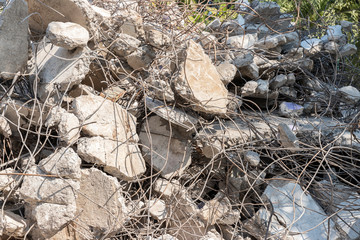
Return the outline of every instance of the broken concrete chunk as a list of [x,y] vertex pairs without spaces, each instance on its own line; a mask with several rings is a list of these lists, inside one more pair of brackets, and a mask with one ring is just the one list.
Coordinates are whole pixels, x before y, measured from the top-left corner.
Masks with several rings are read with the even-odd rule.
[[84,161],[97,164],[104,167],[104,171],[112,175],[121,179],[128,180],[133,180],[140,177],[146,170],[145,163],[137,144],[121,142],[102,138],[98,136],[99,137],[84,138],[80,138],[78,142],[78,148],[77,152]]
[[257,79],[259,76],[259,68],[255,63],[251,63],[251,64],[239,68],[239,71],[242,76],[243,77],[247,77],[251,79]]
[[220,19],[217,18],[215,19],[207,25],[207,29],[208,28],[212,30],[216,30],[221,26],[221,22]]
[[295,117],[301,115],[304,109],[304,107],[300,105],[296,104],[292,102],[282,102],[279,107],[279,111],[281,116],[290,117]]
[[[31,167],[27,173],[30,175],[25,176],[21,187],[19,191],[21,198],[28,203],[32,204],[41,203],[68,204],[70,204],[74,202],[77,196],[76,192],[79,188],[79,182],[71,179],[62,179],[55,177],[45,177],[46,173],[42,172],[38,167],[34,166],[35,167]],[[36,174],[36,176],[31,175],[32,174]]]
[[143,39],[145,38],[145,34],[143,24],[143,20],[141,16],[137,11],[130,9],[122,9],[115,12],[114,16],[113,16],[116,22],[115,25],[120,26],[120,29],[122,33],[132,36],[132,37],[137,38]]
[[287,85],[288,78],[287,80],[287,76],[283,74],[280,74],[275,77],[275,78],[270,81],[270,88],[272,89],[276,89],[281,87],[285,85],[286,83]]
[[126,59],[128,63],[132,68],[136,70],[140,70],[148,67],[152,62],[155,57],[155,53],[153,49],[151,47],[147,46],[142,46],[132,53],[130,55],[126,56]]
[[87,46],[87,42],[89,41],[89,32],[85,28],[78,24],[70,22],[62,23],[64,22],[51,22],[48,26],[46,31],[46,35],[50,42],[55,45],[61,47],[65,48],[69,50],[72,50],[78,47],[83,47]]
[[55,107],[51,109],[49,114],[45,123],[45,126],[50,127],[57,126],[58,128],[58,132],[60,139],[68,144],[71,144],[75,142],[80,136],[80,123],[78,118],[72,113],[67,112],[66,110],[60,107]]
[[322,46],[323,42],[322,40],[315,38],[311,38],[313,39],[308,39],[301,42],[301,47],[305,48],[304,49],[304,53],[307,55],[312,55],[317,53],[321,51],[322,50]]
[[148,210],[151,216],[156,219],[158,220],[162,220],[166,218],[168,214],[166,209],[166,205],[164,201],[159,199],[153,199],[148,202]]
[[76,154],[72,148],[61,148],[57,151],[56,151],[48,157],[40,161],[38,165],[41,169],[48,174],[68,178],[79,179],[81,176],[80,167],[81,161],[80,157]]
[[267,36],[259,40],[255,43],[255,47],[263,49],[269,49],[284,45],[287,41],[286,37],[282,34],[277,34],[279,35],[271,36]]
[[111,46],[111,48],[114,52],[116,54],[119,56],[124,57],[132,53],[138,49],[141,43],[141,41],[129,35],[123,33],[119,33],[117,36],[116,40],[114,42]]
[[352,44],[347,44],[343,46],[340,50],[340,55],[343,57],[349,56],[355,54],[357,52],[357,48],[356,45]]
[[345,32],[351,32],[352,28],[352,27],[354,23],[344,20],[342,20],[341,19],[340,24],[342,28]]
[[36,226],[39,232],[43,237],[47,239],[52,237],[59,231],[67,224],[75,218],[76,208],[75,201],[71,204],[65,205],[59,204],[45,203],[41,203],[32,208],[32,217],[36,222]]
[[257,88],[259,84],[255,81],[249,81],[247,82],[246,82],[244,86],[241,89],[241,94],[243,97],[250,96],[256,93]]
[[360,93],[358,89],[354,87],[350,86],[346,86],[339,89],[341,96],[345,98],[348,101],[355,103],[360,100]]
[[168,106],[164,105],[164,102],[154,99],[147,97],[146,98],[146,106],[153,112],[164,119],[170,121],[170,122],[187,130],[188,131],[194,130],[195,127],[198,121],[197,119],[189,115],[184,111],[175,107]]
[[229,200],[223,193],[219,192],[218,192],[213,199],[206,202],[204,206],[200,209],[199,214],[200,218],[204,221],[210,225],[213,225],[227,214],[231,209],[231,204]]
[[252,47],[254,45],[258,38],[257,33],[253,33],[255,34],[248,34],[236,36],[229,37],[226,42],[227,46],[234,49],[239,49],[241,48],[248,49]]
[[7,168],[4,170],[0,171],[0,190],[4,196],[9,194],[12,190],[13,192],[17,186],[18,186],[21,179],[21,176],[19,175],[13,175],[14,173],[18,173],[17,171],[11,168]]
[[9,211],[4,210],[6,211],[1,211],[0,216],[0,235],[3,236],[7,235],[9,237],[15,237],[19,238],[25,236],[26,233],[28,229],[28,222],[22,217]]
[[44,102],[49,97],[53,96],[71,89],[71,87],[81,82],[89,71],[90,61],[90,50],[86,48],[78,48],[74,51],[70,51],[64,48],[56,46],[51,46],[53,45],[46,42],[42,49],[38,51],[36,61],[38,65],[40,82],[39,87],[39,96]]
[[99,136],[116,141],[123,142],[129,142],[133,143],[138,141],[138,137],[136,131],[136,120],[134,116],[129,113],[119,105],[111,101],[98,96],[90,95],[84,95],[76,98],[73,102],[74,113],[79,119],[83,125],[82,130],[84,133],[90,136]]
[[12,132],[9,124],[7,120],[4,116],[1,115],[0,118],[0,134],[2,134],[5,138],[9,138],[12,134]]
[[296,99],[297,95],[297,91],[293,88],[285,86],[286,87],[282,87],[278,89],[279,94],[281,94],[287,97],[294,99]]
[[176,195],[181,189],[181,187],[179,183],[174,180],[171,182],[165,179],[159,178],[154,183],[153,187],[155,192],[159,193],[160,195],[160,197],[169,198],[172,196]]
[[164,33],[162,31],[158,30],[151,26],[145,26],[146,39],[150,45],[155,47],[158,48],[162,48],[170,45],[171,44],[171,40],[169,36],[168,36]]
[[250,65],[252,62],[253,64],[254,55],[250,52],[241,52],[236,55],[235,59],[233,59],[232,63],[238,68],[239,68]]
[[334,54],[338,53],[340,48],[339,44],[337,44],[337,43],[333,41],[330,41],[325,44],[324,45],[324,50],[329,52],[330,54]]
[[[181,61],[179,64],[180,69],[177,78],[173,81],[174,90],[182,97],[191,103],[191,107],[195,110],[210,114],[222,114],[226,113],[226,107],[228,102],[227,97],[228,93],[221,80],[220,76],[217,71],[215,66],[211,62],[210,58],[205,53],[201,46],[190,39],[187,43],[186,48],[182,51],[179,57]],[[206,69],[206,71],[200,71],[200,69]]]
[[29,14],[33,14],[29,19],[29,24],[30,30],[38,34],[45,33],[48,24],[55,21],[60,22],[69,22],[76,23],[87,29],[91,33],[96,31],[98,21],[93,20],[97,20],[95,12],[87,0],[65,0],[60,2],[53,0],[42,0],[41,2],[36,0],[27,0],[29,7]]
[[259,165],[260,161],[260,155],[257,153],[253,151],[249,151],[245,152],[244,156],[244,160],[248,162],[250,165],[255,167]]
[[225,85],[231,82],[234,78],[237,72],[237,70],[236,66],[228,62],[224,62],[217,66],[216,67],[216,68],[221,78],[221,80]]
[[6,6],[3,10],[0,15],[0,57],[1,61],[0,68],[0,77],[6,79],[12,79],[18,71],[20,71],[24,69],[28,59],[28,3],[24,0],[11,0]]
[[121,193],[121,187],[117,179],[114,177],[109,176],[96,168],[82,170],[82,176],[80,182],[80,193],[76,201],[77,210],[76,217],[78,223],[79,221],[79,226],[75,226],[77,231],[89,239],[97,239],[103,236],[104,232],[108,233],[107,237],[110,237],[117,232],[122,229],[125,221],[125,212],[127,212],[127,208],[124,202],[124,198]]
[[332,26],[328,26],[327,33],[327,39],[330,41],[338,41],[344,34],[342,33],[342,29],[341,25],[336,25]]
[[191,164],[191,146],[189,133],[185,132],[185,130],[169,123],[168,121],[157,116],[152,116],[144,122],[139,136],[142,144],[143,144],[142,150],[144,154],[144,158],[149,162],[154,169],[158,171],[166,178],[181,175],[184,170]]
[[[326,215],[324,211],[312,197],[301,189],[300,185],[296,184],[291,181],[279,180],[275,180],[270,182],[263,195],[267,197],[272,204],[273,210],[276,217],[271,218],[269,229],[269,233],[274,234],[278,233],[286,228],[289,232],[295,233],[291,236],[296,240],[305,239],[317,239],[321,240],[332,239],[340,239],[340,235],[336,229],[333,221]],[[259,211],[260,220],[268,222],[270,218],[270,211],[266,210],[263,208]]]
[[[217,122],[209,125],[200,130],[197,136],[198,144],[203,153],[207,158],[211,158],[215,156],[221,152],[225,149],[234,145],[246,143],[251,139],[256,138],[256,134],[254,134],[247,123],[240,119],[234,119],[234,121],[226,121],[221,123]],[[271,132],[269,127],[265,122],[255,121],[251,123],[263,137],[268,136]]]
[[342,233],[345,233],[349,239],[354,240],[360,238],[360,232],[357,230],[360,229],[360,211],[357,206],[359,206],[360,202],[360,197],[356,190],[340,183],[329,182],[325,180],[319,182],[316,188],[315,194],[320,202],[325,211],[329,214],[331,214],[332,218]]
[[287,124],[281,123],[278,126],[278,130],[279,140],[284,148],[298,148],[299,146],[298,140],[296,136]]

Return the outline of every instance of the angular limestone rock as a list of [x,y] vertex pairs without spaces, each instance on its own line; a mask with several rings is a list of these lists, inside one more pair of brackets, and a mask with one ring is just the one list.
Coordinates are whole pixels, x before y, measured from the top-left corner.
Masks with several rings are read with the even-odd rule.
[[183,129],[171,124],[166,120],[163,119],[158,116],[152,116],[146,121],[144,123],[139,137],[143,145],[142,150],[144,153],[144,157],[152,166],[155,170],[160,171],[162,176],[169,178],[180,174],[191,164],[191,147],[189,134]]
[[90,61],[91,63],[90,52],[87,48],[78,48],[74,51],[70,51],[64,48],[53,45],[45,41],[45,45],[37,52],[37,57],[34,61],[38,64],[40,81],[39,86],[39,96],[44,102],[49,97],[53,96],[71,89],[71,87],[81,82],[89,71]]
[[11,0],[7,5],[0,15],[0,58],[1,62],[0,67],[0,77],[7,79],[12,79],[18,71],[21,71],[25,66],[27,62],[28,58],[28,18],[27,20],[28,12],[28,5],[25,0]]
[[177,78],[174,80],[173,85],[176,92],[187,101],[190,102],[193,109],[202,112],[212,114],[221,114],[226,113],[226,106],[228,101],[227,96],[228,95],[227,90],[224,86],[218,73],[215,66],[211,62],[210,58],[205,53],[201,46],[192,40],[187,42],[187,47],[181,52],[180,57],[181,61],[179,65],[180,67]]
[[75,225],[76,230],[87,239],[98,239],[106,233],[107,233],[107,237],[111,237],[113,234],[122,229],[125,221],[125,215],[127,208],[124,203],[124,199],[121,193],[121,186],[115,177],[109,176],[97,169],[92,168],[88,169],[82,170],[82,175],[80,187],[80,193],[76,200],[77,212],[76,217],[77,215],[76,221],[79,225]]
[[290,117],[296,117],[302,114],[304,109],[304,107],[300,105],[296,104],[292,102],[282,102],[279,107],[279,111],[281,116]]
[[89,39],[89,32],[85,28],[78,24],[70,22],[62,23],[64,22],[51,22],[48,26],[46,31],[46,35],[49,40],[55,45],[61,47],[71,50],[78,47],[85,47]]
[[80,157],[76,154],[72,148],[60,148],[48,157],[41,160],[38,165],[42,170],[48,174],[60,176],[65,178],[69,178],[78,179],[81,177],[81,171],[80,167],[81,161]]
[[[74,180],[68,179],[62,179],[55,177],[46,177],[40,175],[47,175],[43,172],[37,167],[31,167],[27,173],[30,175],[25,176],[21,187],[19,191],[21,198],[28,203],[32,204],[41,203],[47,203],[62,204],[64,205],[73,203],[75,200],[77,195],[76,192],[80,186],[79,182]],[[36,176],[31,175],[32,174],[36,174]]]
[[80,138],[78,142],[78,149],[77,151],[84,161],[97,164],[104,167],[104,171],[116,177],[126,180],[133,180],[140,177],[146,170],[145,163],[137,144],[125,143],[107,139],[97,136],[99,137],[84,138]]
[[76,23],[87,29],[87,31],[94,32],[97,26],[94,20],[96,16],[95,12],[87,0],[64,0],[60,2],[57,0],[44,0],[40,1],[36,0],[27,0],[29,7],[29,14],[33,14],[29,19],[29,24],[30,30],[38,34],[45,33],[47,27],[49,23],[54,21],[61,22],[71,22]]
[[138,137],[136,131],[136,120],[134,116],[129,113],[119,105],[111,101],[95,95],[84,95],[76,98],[73,102],[74,113],[84,125],[83,124],[82,130],[86,135],[93,136],[99,136],[116,141],[133,143],[138,141]]

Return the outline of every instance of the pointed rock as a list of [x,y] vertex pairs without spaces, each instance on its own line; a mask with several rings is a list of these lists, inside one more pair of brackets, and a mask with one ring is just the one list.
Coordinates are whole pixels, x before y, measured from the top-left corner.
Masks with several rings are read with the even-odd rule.
[[195,110],[211,114],[222,114],[226,113],[227,108],[226,108],[228,100],[227,97],[228,93],[221,80],[221,78],[217,71],[215,66],[211,62],[210,58],[204,52],[201,46],[192,40],[187,42],[186,47],[180,54],[180,68],[178,75],[173,84],[176,91],[179,95],[191,103],[192,108]]

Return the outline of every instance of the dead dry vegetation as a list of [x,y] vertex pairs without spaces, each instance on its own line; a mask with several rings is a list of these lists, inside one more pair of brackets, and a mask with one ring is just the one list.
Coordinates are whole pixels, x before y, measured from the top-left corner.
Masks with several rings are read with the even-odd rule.
[[227,17],[215,18],[211,16],[199,23],[193,21],[196,15],[207,14],[204,10],[208,5],[220,10],[220,4],[185,4],[174,1],[165,1],[71,0],[10,0],[0,14],[0,89],[1,105],[0,128],[0,189],[1,193],[0,234],[5,239],[159,239],[186,240],[235,239],[360,239],[360,150],[359,109],[360,92],[353,85],[359,70],[352,66],[348,58],[358,50],[352,43],[352,23],[344,21],[335,26],[320,26],[324,33],[321,39],[311,38],[307,32],[299,29],[291,15],[280,12],[280,7],[275,2],[239,1],[228,3]]

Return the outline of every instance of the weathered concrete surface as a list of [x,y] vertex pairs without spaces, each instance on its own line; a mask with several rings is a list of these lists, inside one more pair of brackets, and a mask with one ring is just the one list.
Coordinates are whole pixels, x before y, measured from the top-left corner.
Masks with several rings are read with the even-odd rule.
[[191,164],[191,147],[189,134],[183,129],[171,124],[166,120],[163,119],[158,116],[152,116],[144,122],[139,136],[142,144],[144,145],[142,148],[145,160],[149,162],[154,169],[161,172],[161,175],[167,178],[179,175]]
[[356,190],[352,188],[342,184],[338,182],[336,183],[324,180],[317,183],[314,191],[317,199],[328,215],[332,214],[332,218],[342,233],[347,235],[348,238],[352,240],[358,239],[360,236],[360,211],[358,206],[360,205],[360,197]]
[[76,192],[80,186],[79,182],[71,179],[62,179],[54,177],[47,177],[40,175],[47,175],[36,166],[31,167],[27,173],[31,174],[35,174],[38,176],[25,176],[21,187],[19,190],[20,196],[23,200],[30,204],[43,203],[50,203],[66,205],[75,202],[76,196],[77,196]]
[[85,239],[98,239],[106,233],[108,238],[114,233],[120,230],[123,226],[125,218],[126,208],[124,204],[124,200],[120,191],[121,187],[116,178],[109,176],[97,169],[92,168],[88,169],[82,170],[82,177],[80,181],[80,189],[78,198],[76,199],[77,211],[76,215],[78,216],[75,221],[75,227],[78,232],[82,234]]
[[44,46],[37,52],[37,58],[33,61],[38,64],[40,82],[39,85],[39,96],[44,102],[49,97],[56,95],[71,89],[71,87],[81,82],[89,71],[90,62],[91,62],[89,49],[83,48],[78,48],[74,51],[70,51],[64,48],[52,45],[45,40]]
[[0,77],[7,79],[12,79],[18,71],[20,71],[24,69],[28,59],[28,19],[25,18],[28,16],[28,8],[27,4],[25,0],[11,0],[5,8],[0,15],[0,57],[1,61],[0,68]]
[[148,108],[159,116],[166,120],[170,121],[170,122],[187,130],[188,131],[194,130],[198,121],[197,119],[191,116],[184,111],[175,107],[170,106],[166,106],[165,107],[164,102],[146,97],[146,107]]
[[29,8],[29,14],[33,14],[29,19],[29,24],[30,30],[38,34],[45,33],[47,27],[50,22],[58,21],[59,22],[70,22],[77,23],[91,32],[92,32],[96,29],[96,25],[94,21],[96,15],[93,9],[87,0],[65,0],[61,1],[55,0],[44,0],[40,1],[36,0],[27,0]]
[[71,50],[78,47],[85,47],[89,39],[89,32],[85,28],[78,24],[70,22],[62,23],[64,22],[51,22],[48,26],[46,31],[46,35],[49,40],[55,45],[61,47]]
[[68,144],[71,144],[75,142],[80,136],[80,123],[78,118],[72,113],[67,112],[66,110],[60,107],[55,107],[50,110],[50,111],[45,123],[45,126],[50,127],[52,127],[57,126],[60,139]]
[[129,142],[133,143],[138,141],[138,137],[136,131],[136,120],[134,116],[129,113],[119,105],[111,101],[98,96],[90,95],[77,97],[73,102],[74,113],[84,125],[83,124],[82,130],[86,135],[93,136],[99,136],[116,141],[123,142]]
[[78,156],[72,148],[60,148],[48,157],[41,160],[38,165],[42,170],[48,174],[60,176],[65,178],[69,178],[78,179],[81,177],[81,171],[80,167],[81,161],[80,157]]
[[98,137],[84,138],[80,138],[78,142],[78,149],[77,151],[84,161],[97,164],[104,167],[104,171],[116,177],[126,180],[134,180],[142,175],[146,171],[145,162],[137,145],[137,144],[118,142],[113,140],[107,139],[97,136]]
[[33,207],[32,212],[32,217],[36,222],[36,227],[39,233],[42,237],[46,239],[50,238],[63,228],[71,221],[75,218],[76,208],[75,202],[72,204],[65,205],[59,204],[41,203]]
[[[285,229],[284,227],[288,228],[289,232],[297,233],[291,236],[294,240],[307,239],[317,239],[321,240],[332,239],[339,239],[339,234],[335,227],[334,223],[331,219],[327,220],[328,217],[323,210],[313,198],[301,189],[300,185],[284,180],[273,180],[265,190],[264,194],[272,203],[275,215],[279,218],[273,218],[270,224],[269,233],[274,234]],[[265,221],[268,221],[270,212],[262,208],[259,214],[260,218]],[[276,219],[281,219],[282,224],[278,223]]]
[[13,212],[8,211],[4,210],[6,211],[1,211],[0,216],[0,236],[2,236],[6,235],[9,237],[22,237],[26,234],[28,226],[28,221],[19,215],[13,213]]
[[226,113],[227,97],[227,90],[224,86],[218,73],[215,66],[211,62],[210,58],[205,53],[201,46],[190,39],[187,43],[186,47],[179,56],[181,60],[180,64],[180,69],[178,73],[178,77],[173,81],[174,88],[177,93],[186,100],[190,102],[193,109],[199,111],[211,114],[221,114]]

